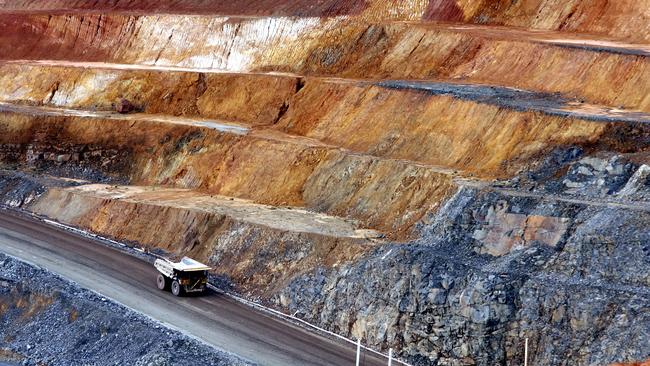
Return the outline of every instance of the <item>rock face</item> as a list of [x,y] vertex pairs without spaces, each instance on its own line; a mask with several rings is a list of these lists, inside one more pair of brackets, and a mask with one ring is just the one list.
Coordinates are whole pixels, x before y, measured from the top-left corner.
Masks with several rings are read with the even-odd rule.
[[[573,164],[567,176],[562,182],[565,188],[564,192],[570,194],[593,195],[607,195],[620,190],[624,184],[628,182],[635,169],[634,165],[628,162],[622,162],[619,156],[614,156],[609,159],[590,157],[584,158]],[[632,187],[639,183],[631,182]],[[634,188],[630,187],[627,191],[631,191]],[[640,170],[640,175],[645,174]]]
[[485,217],[486,224],[474,232],[472,237],[483,244],[478,252],[498,256],[506,254],[515,249],[519,249],[537,243],[555,247],[559,242],[566,232],[569,219],[565,218],[534,215],[528,215],[508,212],[510,208],[507,204],[501,203],[496,207],[490,207]]
[[[471,365],[522,364],[523,339],[529,338],[532,345],[530,359],[537,365],[605,364],[625,360],[642,360],[650,357],[650,343],[646,333],[650,327],[649,296],[650,272],[650,205],[635,207],[598,205],[588,201],[554,199],[547,197],[512,195],[511,191],[501,188],[481,190],[466,188],[460,190],[428,224],[422,226],[423,238],[408,245],[389,245],[378,248],[360,262],[334,270],[322,270],[296,279],[272,301],[300,314],[307,319],[354,338],[360,337],[377,348],[401,348],[402,355],[417,364]],[[619,170],[613,170],[605,180],[616,180]],[[627,340],[619,344],[620,336]]]
[[3,3],[0,8],[5,11],[30,10],[34,12],[66,12],[71,13],[87,11],[117,12],[138,14],[152,12],[177,14],[181,13],[195,13],[240,16],[289,16],[293,17],[344,16],[373,21],[382,20],[404,20],[449,21],[484,24],[505,25],[525,28],[559,30],[605,35],[638,40],[647,40],[650,33],[647,22],[648,3],[644,0],[612,4],[603,0],[586,3],[580,0],[529,0],[514,2],[496,2],[489,0],[466,1],[456,0],[410,0],[394,3],[381,0],[325,0],[314,3],[308,0],[265,0],[252,2],[243,0],[225,2],[178,0],[153,1],[149,0],[119,0],[104,4],[88,0],[54,0],[44,4],[36,0],[23,0]]
[[644,201],[648,201],[650,199],[647,195],[650,184],[650,166],[643,164],[638,169],[634,174],[628,181],[624,187],[617,194],[623,197],[638,198]]
[[169,330],[138,314],[87,291],[48,272],[17,261],[4,255],[0,255],[0,331],[3,335],[0,347],[3,351],[11,353],[14,359],[22,360],[22,365],[63,364],[82,364],[105,365],[123,364],[147,366],[152,365],[194,365],[199,364],[222,365],[250,365],[236,357],[210,348],[175,331]]

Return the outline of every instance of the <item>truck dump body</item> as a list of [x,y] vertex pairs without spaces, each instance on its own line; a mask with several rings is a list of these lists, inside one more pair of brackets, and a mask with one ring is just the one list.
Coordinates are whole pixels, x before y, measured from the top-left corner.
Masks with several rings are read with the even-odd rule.
[[211,268],[199,262],[187,257],[183,257],[180,262],[173,262],[164,258],[157,259],[153,264],[160,273],[157,279],[157,285],[162,291],[171,285],[172,293],[177,296],[183,293],[203,292],[207,284],[207,278],[208,272]]

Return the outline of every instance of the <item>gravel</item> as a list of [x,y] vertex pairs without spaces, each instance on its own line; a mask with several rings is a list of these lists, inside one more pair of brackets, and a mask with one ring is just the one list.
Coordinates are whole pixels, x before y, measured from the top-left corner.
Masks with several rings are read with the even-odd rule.
[[175,331],[169,329],[156,322],[45,270],[38,268],[0,253],[0,348],[3,352],[23,356],[22,365],[157,365],[252,365],[234,355],[215,349]]

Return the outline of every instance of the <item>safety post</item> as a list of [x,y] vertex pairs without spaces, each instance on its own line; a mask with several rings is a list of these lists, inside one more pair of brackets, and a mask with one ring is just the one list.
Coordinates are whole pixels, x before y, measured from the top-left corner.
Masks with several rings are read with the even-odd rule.
[[388,366],[392,366],[392,348],[389,348],[388,357]]
[[524,361],[524,366],[528,366],[528,338],[525,338]]
[[359,338],[357,341],[357,347],[356,362],[356,366],[360,366],[360,361],[361,345],[361,341]]

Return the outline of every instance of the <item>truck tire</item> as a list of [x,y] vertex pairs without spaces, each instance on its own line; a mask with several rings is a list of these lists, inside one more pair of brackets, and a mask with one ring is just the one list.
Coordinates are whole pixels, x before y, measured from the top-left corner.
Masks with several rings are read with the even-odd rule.
[[158,289],[162,290],[166,290],[168,287],[168,282],[167,278],[163,275],[162,274],[158,274],[157,277],[156,282]]
[[182,290],[181,286],[178,281],[174,280],[171,285],[171,290],[173,295],[178,296],[180,296],[182,292]]

